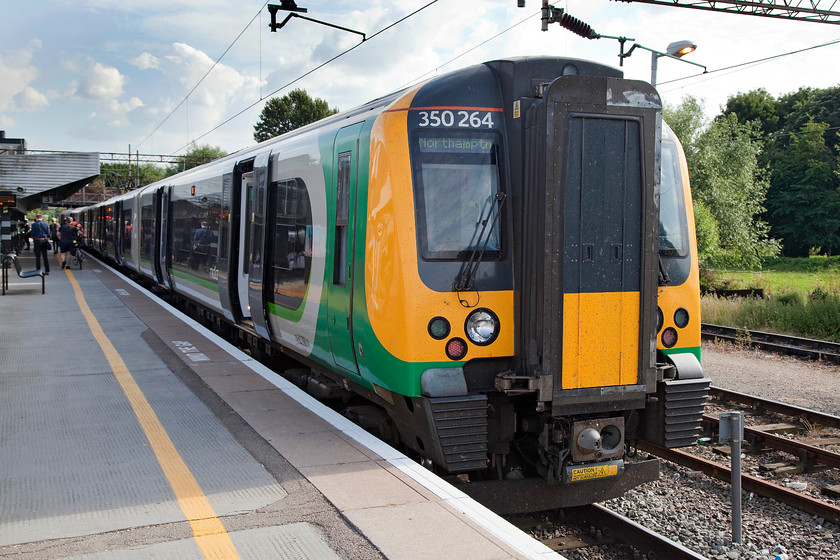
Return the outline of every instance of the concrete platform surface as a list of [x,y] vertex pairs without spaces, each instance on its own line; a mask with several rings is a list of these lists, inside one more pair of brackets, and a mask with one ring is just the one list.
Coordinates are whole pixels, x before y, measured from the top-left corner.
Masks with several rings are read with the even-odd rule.
[[[484,560],[561,557],[403,455],[313,399],[269,369],[96,260],[87,259],[84,270],[63,271],[55,259],[42,296],[39,278],[10,277],[8,292],[0,300],[0,558],[105,560],[145,558],[430,559]],[[35,267],[31,251],[20,254],[24,271]]]

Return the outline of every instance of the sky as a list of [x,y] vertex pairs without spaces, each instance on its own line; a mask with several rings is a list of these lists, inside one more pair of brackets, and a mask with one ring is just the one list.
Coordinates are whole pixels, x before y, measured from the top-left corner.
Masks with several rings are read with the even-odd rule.
[[[29,150],[82,151],[171,155],[185,152],[192,145],[212,145],[230,153],[254,144],[253,130],[266,100],[300,87],[342,111],[436,75],[486,61],[514,56],[541,55],[584,58],[619,67],[619,42],[608,38],[588,41],[553,23],[545,33],[540,30],[540,0],[527,0],[523,9],[513,0],[439,0],[427,6],[431,0],[297,0],[298,5],[308,9],[306,16],[365,33],[369,39],[360,44],[360,35],[296,18],[274,34],[268,28],[270,16],[263,0],[144,0],[136,3],[107,0],[48,0],[36,3],[0,0],[0,128],[10,138],[25,138]],[[609,0],[558,0],[552,5],[589,24],[598,34],[631,38],[640,45],[662,51],[673,41],[689,39],[699,47],[685,59],[706,66],[708,70],[673,59],[658,59],[658,89],[666,103],[676,107],[687,94],[703,101],[708,119],[719,113],[730,96],[762,87],[776,97],[807,87],[822,88],[840,85],[840,43],[729,70],[720,69],[840,40],[840,26]],[[638,48],[624,63],[625,77],[650,81],[651,54]],[[387,27],[418,10],[399,24]]]

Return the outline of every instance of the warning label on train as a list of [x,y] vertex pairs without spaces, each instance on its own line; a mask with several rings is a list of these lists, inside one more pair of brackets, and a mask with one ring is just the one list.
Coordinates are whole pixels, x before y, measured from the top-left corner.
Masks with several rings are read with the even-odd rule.
[[618,475],[618,465],[614,464],[610,464],[608,465],[600,465],[575,468],[571,469],[571,476],[570,481],[575,482]]

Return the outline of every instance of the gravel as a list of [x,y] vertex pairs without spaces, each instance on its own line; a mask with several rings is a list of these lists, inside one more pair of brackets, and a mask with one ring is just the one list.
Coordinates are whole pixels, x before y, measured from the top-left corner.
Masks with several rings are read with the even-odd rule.
[[[628,492],[625,496],[608,501],[604,505],[655,531],[666,535],[690,549],[714,560],[762,559],[785,558],[792,560],[814,560],[840,557],[840,527],[775,501],[744,492],[742,498],[742,543],[732,544],[731,498],[729,485],[663,460],[659,480]],[[704,344],[702,353],[704,370],[716,386],[780,401],[840,416],[840,367],[762,352],[724,344]],[[623,549],[596,547],[563,553],[569,559],[614,559],[635,558]]]

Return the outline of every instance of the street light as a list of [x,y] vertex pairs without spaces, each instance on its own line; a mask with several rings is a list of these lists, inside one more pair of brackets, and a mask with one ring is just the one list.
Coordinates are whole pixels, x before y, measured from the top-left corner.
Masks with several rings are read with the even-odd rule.
[[[670,43],[665,52],[657,51],[636,43],[626,53],[618,55],[623,59],[631,55],[634,49],[640,48],[651,52],[651,85],[656,86],[657,78],[657,68],[658,58],[665,57],[681,60],[681,57],[696,50],[697,46],[694,42],[687,40],[683,40]],[[707,66],[686,60],[681,61],[698,66],[703,68],[705,73],[707,71],[706,67]]]
[[689,40],[680,40],[669,44],[664,55],[651,51],[651,85],[656,86],[657,78],[658,59],[662,56],[667,56],[679,59],[683,56],[692,52],[698,48],[696,44]]

